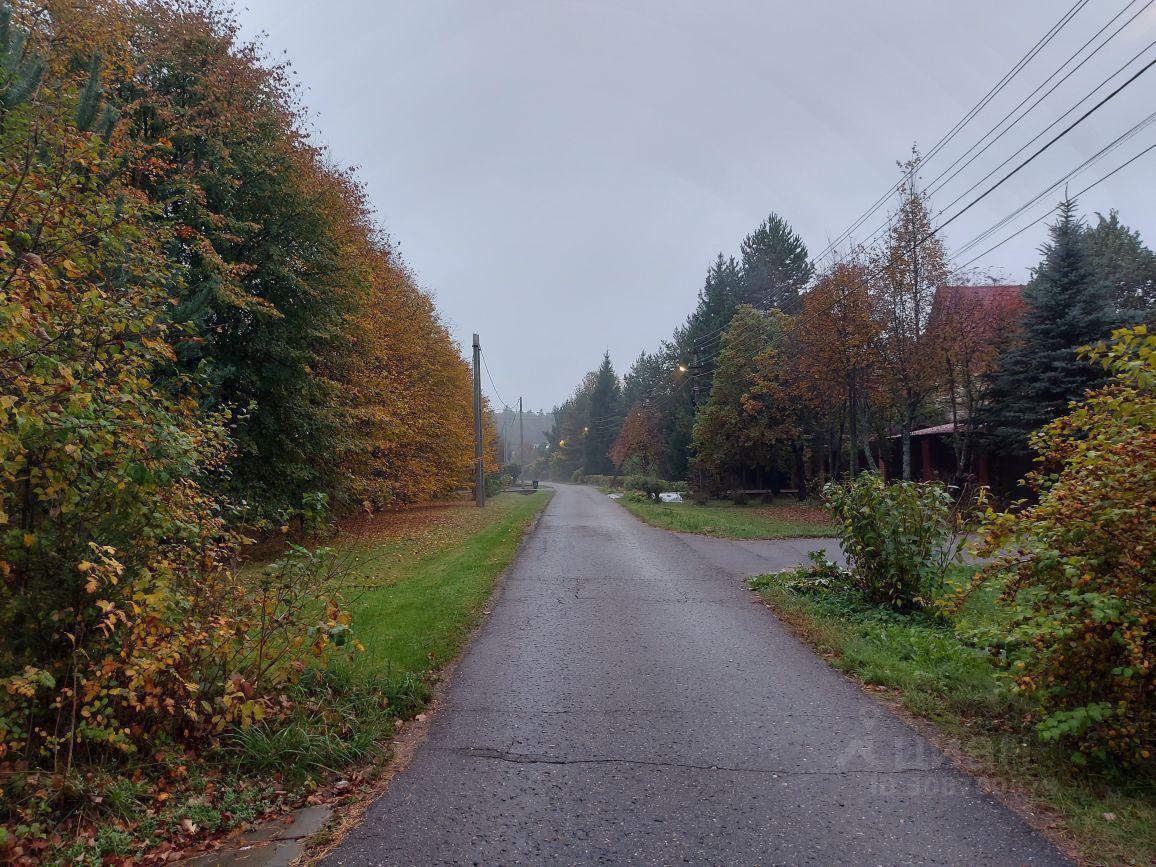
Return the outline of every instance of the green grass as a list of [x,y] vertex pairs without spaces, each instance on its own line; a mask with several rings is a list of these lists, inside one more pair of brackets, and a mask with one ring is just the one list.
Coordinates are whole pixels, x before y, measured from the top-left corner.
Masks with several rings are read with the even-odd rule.
[[681,532],[735,539],[761,539],[830,536],[834,534],[833,526],[817,508],[799,505],[794,501],[780,500],[773,504],[754,504],[738,506],[726,501],[714,501],[702,506],[690,502],[676,503],[663,503],[652,501],[635,501],[624,497],[617,501],[643,521],[659,528]]
[[923,615],[903,616],[868,607],[849,592],[806,594],[786,589],[775,576],[761,576],[750,581],[786,622],[836,666],[862,682],[884,689],[910,711],[933,722],[946,735],[959,744],[972,767],[1048,806],[1090,864],[1156,864],[1156,792],[1151,779],[1080,776],[1056,751],[1039,742],[1026,720],[1029,709],[1026,699],[1006,689],[999,670],[984,652],[960,637],[999,628],[1000,611],[994,604],[994,590],[974,596],[954,626]]
[[[142,775],[131,777],[115,769],[77,776],[77,803],[98,805],[89,820],[90,835],[50,839],[51,824],[21,834],[37,842],[36,861],[48,865],[100,865],[113,856],[139,858],[162,847],[188,845],[190,833],[219,833],[298,805],[307,794],[339,777],[372,777],[400,721],[414,717],[427,704],[439,670],[455,657],[481,617],[499,575],[510,563],[527,528],[551,496],[545,490],[531,495],[504,494],[492,499],[484,510],[465,503],[441,504],[349,521],[328,545],[336,551],[328,565],[345,585],[354,634],[366,651],[333,661],[325,668],[309,668],[284,691],[291,711],[244,727],[231,727],[222,732],[219,745],[198,755],[174,753],[168,744],[157,744],[162,759],[149,760]],[[250,576],[262,567],[256,562],[245,569]],[[0,827],[0,861],[6,840]],[[182,766],[174,776],[169,765]]]
[[357,562],[350,568],[350,584],[368,588],[356,593],[352,607],[354,633],[367,648],[357,661],[357,668],[390,677],[423,676],[453,659],[481,616],[499,574],[511,563],[526,528],[547,502],[550,492],[542,490],[532,495],[506,494],[490,499],[484,511],[470,507],[438,525],[401,539],[369,537],[352,543],[352,554]]

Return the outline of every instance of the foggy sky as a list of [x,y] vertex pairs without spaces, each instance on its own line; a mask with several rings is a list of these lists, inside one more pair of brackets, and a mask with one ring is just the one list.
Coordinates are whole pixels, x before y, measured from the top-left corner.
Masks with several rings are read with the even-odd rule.
[[[917,142],[925,152],[1018,61],[1071,4],[1068,0],[877,0],[868,4],[849,0],[339,0],[240,0],[239,19],[246,34],[263,34],[270,58],[286,55],[296,69],[316,137],[341,164],[358,166],[379,216],[463,346],[479,331],[494,383],[483,385],[498,407],[523,395],[528,409],[559,404],[607,349],[621,375],[642,349],[653,350],[692,309],[708,265],[719,251],[737,256],[739,241],[773,210],[787,218],[816,255],[899,178],[895,164]],[[950,251],[1002,218],[1156,108],[1156,68],[945,231]],[[1156,5],[1114,40],[932,201],[941,209],[1156,37]],[[1094,0],[922,173],[928,182],[982,136],[1126,4],[1125,0]],[[1155,151],[1081,199],[1084,214],[1113,207],[1151,243],[1156,240]],[[977,263],[985,272],[1022,282],[1045,234],[1042,223]],[[1071,182],[1074,193],[1156,140],[1156,124]],[[1050,196],[972,255],[1048,210],[1058,196]],[[878,225],[879,215],[859,233],[862,238]]]

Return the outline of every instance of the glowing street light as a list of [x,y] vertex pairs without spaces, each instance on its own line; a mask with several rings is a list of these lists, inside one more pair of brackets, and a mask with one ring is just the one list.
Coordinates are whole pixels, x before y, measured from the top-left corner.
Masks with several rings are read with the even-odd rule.
[[680,373],[684,373],[688,371],[688,369],[686,365],[680,363],[678,366],[678,370]]

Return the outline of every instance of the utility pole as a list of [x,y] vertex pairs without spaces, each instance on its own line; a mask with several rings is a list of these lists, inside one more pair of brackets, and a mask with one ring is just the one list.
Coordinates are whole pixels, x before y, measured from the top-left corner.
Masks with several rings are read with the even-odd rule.
[[474,416],[475,452],[475,499],[477,506],[484,507],[486,499],[485,490],[484,465],[484,429],[482,411],[481,372],[481,355],[480,338],[478,334],[473,333],[473,394]]
[[520,440],[519,459],[518,463],[521,468],[524,464],[525,459],[524,442],[523,404],[521,395],[519,398],[519,432]]

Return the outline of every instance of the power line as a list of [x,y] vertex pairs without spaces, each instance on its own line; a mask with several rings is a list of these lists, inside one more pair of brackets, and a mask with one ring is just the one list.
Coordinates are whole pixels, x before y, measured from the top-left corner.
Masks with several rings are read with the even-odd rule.
[[500,394],[489,371],[484,352],[480,354],[482,365],[488,379],[496,397],[503,405],[503,409],[509,407],[509,405]]
[[[1024,152],[1030,146],[1041,138],[1065,118],[1069,116],[1073,112],[1081,105],[1089,99],[1111,81],[1130,66],[1136,60],[1152,48],[1156,44],[1156,40],[1146,46],[1141,51],[1134,55],[1120,67],[1100,82],[1099,84],[1077,101],[1064,112],[1031,139],[997,165],[969,187],[969,188],[959,195],[936,213],[936,217],[939,217],[949,209],[962,200],[969,194],[979,187],[983,183],[997,173],[1001,169],[1008,165],[1011,161]],[[883,222],[875,229],[864,243],[868,246],[876,241],[888,228],[890,224],[890,219]],[[1118,33],[1140,14],[1151,5],[1152,0],[1148,0],[1150,2],[1143,7],[1119,29],[1112,34],[1113,38]],[[959,174],[957,172],[941,184],[929,192],[933,192],[941,188],[949,181]],[[942,173],[932,182],[932,186],[934,186],[935,182],[942,178],[943,174]],[[1038,102],[1032,106],[1033,109],[1040,103]],[[1107,43],[1107,39],[1097,50]],[[1020,119],[1025,116],[1029,112],[1025,112]],[[967,165],[970,165],[973,160],[969,160]],[[989,145],[994,143],[994,139]],[[1121,11],[1126,11],[1127,5],[1126,8]],[[1007,129],[1011,129],[1010,125]],[[980,156],[976,153],[976,157]],[[960,169],[962,171],[965,166]],[[1141,73],[1144,71],[1142,68]]]
[[[1003,245],[1044,220],[1057,210],[1058,206],[1055,206],[1039,217],[978,255],[957,269],[957,272],[965,269],[975,262],[984,257]],[[1156,143],[1153,143],[1122,164],[1079,191],[1072,198],[1078,198],[1084,194],[1110,178],[1143,156],[1156,149]]]
[[[848,299],[852,294],[867,288],[872,280],[894,267],[891,263],[886,263],[866,276],[859,283],[842,293],[830,303],[808,316],[794,321],[791,326],[781,332],[772,343],[759,349],[759,354],[773,347],[776,342],[780,341],[831,310],[838,304]],[[1077,193],[1077,197],[1087,192],[1102,183],[1156,148],[1156,143],[1146,148]],[[1049,216],[1053,209],[1028,225],[994,245],[955,271],[957,272],[967,267]],[[945,226],[979,201],[978,198],[946,222],[932,229],[914,243],[919,246],[942,230]],[[663,406],[674,397],[673,393],[654,405],[657,408]],[[1086,162],[1068,174],[1073,174],[1085,168]],[[1147,119],[1136,126],[1146,125]]]
[[1068,180],[1082,172],[1156,122],[1156,112],[1153,112],[1074,168],[1045,188],[1034,197],[956,251],[955,256],[961,255],[988,238]]
[[1121,93],[1156,64],[1156,58],[1154,58],[1057,134],[1023,161],[962,208],[938,226],[930,230],[917,244],[921,244],[940,232],[974,207],[1066,136],[1105,105]]
[[[928,186],[928,195],[933,194],[956,177],[1026,117],[1060,86],[1082,67],[1152,5],[1156,0],[1149,0],[1075,66],[1056,82],[1025,111],[941,183],[938,182],[953,169],[1004,123],[1037,94],[1057,75],[1132,6],[1138,0],[1129,0],[1121,10],[1117,13],[1050,75],[982,137],[935,178]],[[1146,48],[1126,63],[1124,68],[1147,50]],[[1118,70],[1100,85],[1092,93],[1117,74]],[[1057,124],[1067,113],[1052,123]],[[1045,133],[1050,126],[1036,137]]]
[[1031,155],[966,206],[933,231],[941,231],[985,198],[1054,145],[1143,75],[1156,64],[1156,58],[1146,64],[1133,75]]
[[[1004,76],[983,98],[934,145],[925,158],[925,163],[931,159],[968,125],[967,124],[1025,68],[1087,4],[1089,0],[1078,0]],[[829,244],[814,260],[819,261],[832,252],[860,226],[882,207],[894,192],[900,188],[903,180],[897,184],[889,186],[886,192],[863,214]]]
[[[956,177],[1035,109],[1050,94],[1101,50],[1156,1],[1149,0],[1017,118],[940,184],[935,185],[1041,90],[1139,0],[1130,0],[1088,39],[1039,85],[956,160],[931,181],[929,193],[940,189]],[[1073,6],[988,94],[943,137],[921,161],[923,166],[971,121],[977,111],[988,104],[1011,80],[1087,3],[1078,3]],[[1154,41],[1101,83],[1042,131],[937,214],[938,217],[1021,153],[1154,45]],[[822,259],[879,207],[911,177],[909,172],[899,183],[892,187],[865,215],[827,247],[815,260]],[[699,345],[725,330],[725,325],[697,337],[694,345]],[[890,223],[886,221],[871,234],[866,244],[874,242]]]

